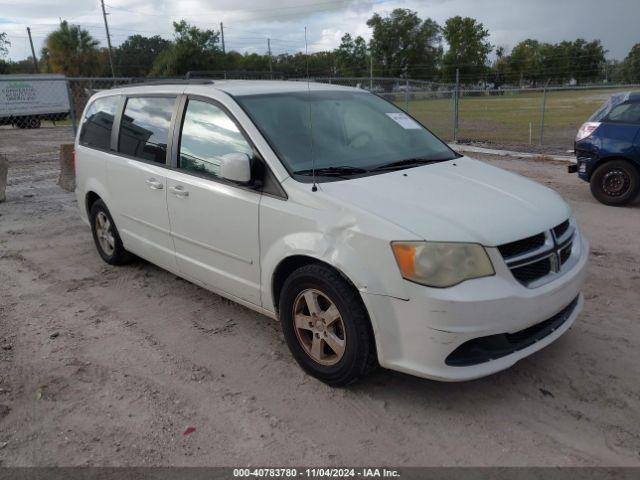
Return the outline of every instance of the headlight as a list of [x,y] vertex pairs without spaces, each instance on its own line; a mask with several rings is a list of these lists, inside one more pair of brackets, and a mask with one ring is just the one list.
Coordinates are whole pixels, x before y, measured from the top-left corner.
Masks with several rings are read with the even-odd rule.
[[432,287],[450,287],[469,279],[491,276],[495,274],[492,264],[483,246],[477,244],[434,242],[392,242],[391,246],[403,278],[424,285]]
[[598,122],[587,122],[582,125],[577,134],[575,140],[576,142],[584,139],[588,137],[594,133],[598,128],[601,124]]

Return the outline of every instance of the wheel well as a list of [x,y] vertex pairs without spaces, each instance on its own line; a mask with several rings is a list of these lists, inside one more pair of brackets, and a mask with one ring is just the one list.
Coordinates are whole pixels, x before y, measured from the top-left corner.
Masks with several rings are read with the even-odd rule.
[[357,289],[351,280],[342,272],[333,266],[315,258],[303,255],[295,255],[286,258],[279,263],[274,272],[272,279],[272,293],[275,311],[278,312],[279,306],[279,300],[283,285],[290,274],[297,269],[303,266],[311,264],[322,264],[332,269],[338,273],[357,291]]
[[91,210],[92,206],[97,200],[102,199],[94,192],[91,191],[87,193],[86,198],[86,208],[87,214],[89,214]]

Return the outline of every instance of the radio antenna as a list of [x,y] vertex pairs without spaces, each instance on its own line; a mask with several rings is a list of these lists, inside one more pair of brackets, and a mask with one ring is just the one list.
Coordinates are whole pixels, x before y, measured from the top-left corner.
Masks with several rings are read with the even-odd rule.
[[310,88],[309,65],[308,47],[307,36],[307,28],[305,25],[305,48],[306,68],[307,86],[308,108],[309,125],[310,139],[310,151],[312,163],[312,191],[316,193],[317,189],[315,167],[315,160],[313,140],[313,133],[312,110],[311,93]]

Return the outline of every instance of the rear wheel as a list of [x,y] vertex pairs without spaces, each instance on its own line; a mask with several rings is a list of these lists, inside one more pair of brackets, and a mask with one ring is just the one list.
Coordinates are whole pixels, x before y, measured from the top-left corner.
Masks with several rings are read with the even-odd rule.
[[131,262],[134,258],[132,254],[125,249],[120,238],[119,234],[108,209],[102,200],[97,200],[92,205],[90,211],[90,219],[94,241],[99,254],[104,261],[112,265],[123,265]]
[[287,343],[295,359],[307,373],[332,386],[344,386],[355,382],[365,375],[377,365],[377,359],[373,336],[367,312],[357,291],[339,273],[327,266],[320,264],[305,265],[296,270],[288,277],[283,286],[279,304],[280,319]]
[[40,118],[32,117],[33,118],[29,118],[28,121],[27,128],[32,129],[36,129],[41,127],[41,120]]
[[40,128],[41,124],[41,119],[37,117],[19,117],[14,121],[14,125],[21,129],[31,129]]
[[593,174],[590,181],[591,191],[595,198],[603,204],[615,206],[622,206],[630,203],[637,197],[640,190],[640,175],[637,168],[632,164],[625,160],[612,160],[598,167]]

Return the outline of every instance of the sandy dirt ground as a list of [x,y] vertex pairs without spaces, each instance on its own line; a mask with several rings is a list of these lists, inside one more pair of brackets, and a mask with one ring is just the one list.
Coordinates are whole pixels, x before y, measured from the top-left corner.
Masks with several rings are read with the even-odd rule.
[[[557,342],[500,374],[472,382],[448,385],[381,370],[350,389],[332,389],[305,375],[290,356],[277,323],[142,261],[128,267],[111,267],[101,261],[94,248],[89,228],[80,221],[74,196],[57,188],[57,145],[70,137],[68,128],[51,128],[34,132],[1,129],[0,152],[10,152],[8,201],[0,206],[0,466],[51,465],[227,465],[384,465],[403,466],[446,465],[640,465],[640,205],[619,209],[599,205],[591,196],[587,184],[568,174],[563,163],[501,159],[486,161],[536,179],[558,191],[569,201],[592,248],[584,311],[571,330]],[[194,433],[182,435],[189,426]]]

